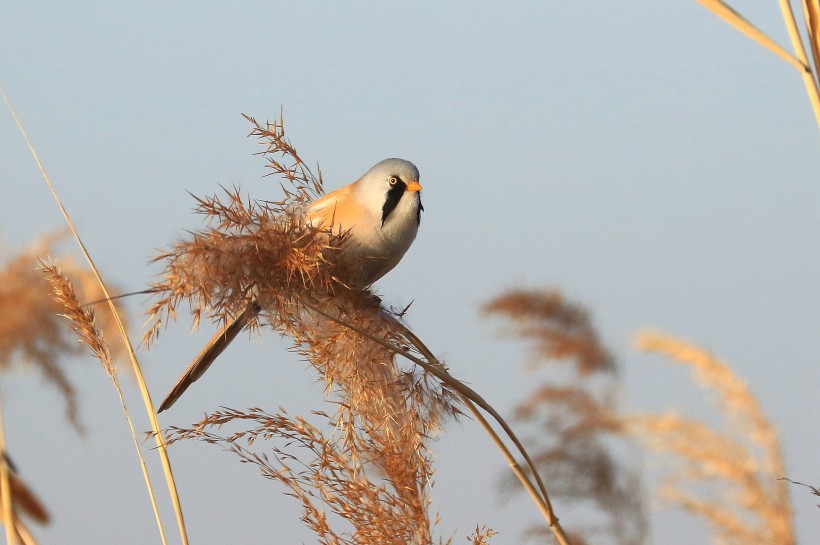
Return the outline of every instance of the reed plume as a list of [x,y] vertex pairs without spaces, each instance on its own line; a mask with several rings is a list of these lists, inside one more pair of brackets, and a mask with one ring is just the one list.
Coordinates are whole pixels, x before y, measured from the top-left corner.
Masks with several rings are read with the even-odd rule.
[[[259,138],[272,173],[284,177],[284,199],[278,202],[243,200],[238,190],[226,191],[223,197],[198,198],[198,211],[206,216],[208,225],[157,258],[165,264],[164,277],[153,285],[159,299],[148,312],[152,325],[145,338],[151,342],[183,302],[190,307],[196,324],[203,315],[222,322],[244,310],[252,299],[262,310],[249,327],[267,327],[293,340],[293,349],[307,360],[325,384],[327,396],[335,411],[315,411],[311,420],[289,416],[283,409],[273,415],[260,409],[215,411],[189,428],[172,428],[168,442],[194,438],[228,447],[244,461],[257,465],[265,477],[278,481],[303,505],[303,519],[323,543],[432,543],[434,522],[428,511],[433,470],[427,440],[438,432],[443,419],[460,414],[453,392],[424,369],[399,366],[393,347],[412,347],[402,331],[400,314],[382,306],[379,298],[369,290],[354,289],[345,284],[351,264],[338,265],[336,258],[347,242],[347,235],[318,229],[302,220],[304,206],[323,192],[321,175],[314,176],[285,137],[281,120],[263,125],[248,117],[254,127],[251,134]],[[258,438],[278,439],[268,455],[251,450]],[[252,426],[228,435],[218,435],[217,429],[228,424]],[[340,322],[356,324],[354,330]]]
[[[6,319],[0,322],[0,346],[3,356],[0,360],[5,369],[11,365],[12,354],[17,353],[22,362],[33,364],[44,370],[44,375],[58,386],[66,399],[68,419],[76,429],[81,430],[77,414],[76,393],[57,363],[67,355],[79,352],[76,343],[70,343],[58,321],[57,311],[62,310],[81,340],[113,371],[113,364],[110,352],[102,339],[102,334],[94,324],[93,311],[80,307],[73,287],[66,277],[53,266],[39,262],[46,279],[35,268],[37,256],[42,255],[54,239],[44,239],[40,244],[11,260],[0,273],[0,305],[7,305]],[[24,513],[40,524],[48,524],[50,517],[42,503],[17,475],[3,450],[3,478],[8,480],[8,495],[11,501],[10,511],[6,511],[7,537],[18,543],[33,544],[37,541],[20,518],[19,513]],[[95,295],[94,291],[86,276],[85,292]],[[56,295],[53,299],[47,295],[49,284]]]

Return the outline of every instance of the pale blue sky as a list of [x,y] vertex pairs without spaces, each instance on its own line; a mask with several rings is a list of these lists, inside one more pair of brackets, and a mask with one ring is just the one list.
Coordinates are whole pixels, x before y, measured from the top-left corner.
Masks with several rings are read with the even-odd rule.
[[[0,79],[104,275],[127,289],[141,289],[159,270],[145,263],[157,250],[199,225],[188,190],[201,196],[235,184],[254,197],[276,199],[279,184],[267,177],[243,114],[272,119],[284,105],[287,131],[304,158],[321,164],[329,189],[353,180],[381,158],[399,156],[414,161],[421,171],[425,212],[417,241],[400,266],[377,285],[387,301],[400,305],[415,300],[408,322],[462,379],[505,412],[526,393],[521,347],[494,338],[494,325],[477,320],[477,306],[507,287],[556,287],[588,306],[624,369],[624,404],[638,411],[669,406],[705,415],[701,397],[672,366],[653,366],[630,347],[634,332],[649,325],[692,340],[724,358],[748,383],[781,432],[790,478],[817,484],[820,303],[818,132],[802,83],[792,68],[718,20],[694,2],[624,2],[579,3],[316,3],[146,3],[119,8],[110,3],[13,2],[0,20]],[[61,401],[33,375],[5,378],[3,385],[7,439],[18,465],[55,514],[54,526],[38,532],[44,543],[158,543],[133,451],[113,391],[92,360],[70,362],[90,435],[83,441],[64,428]],[[193,442],[171,450],[193,544],[314,541],[298,522],[298,505],[229,454]],[[434,499],[443,519],[438,531],[459,541],[478,523],[497,529],[496,545],[517,543],[520,529],[538,514],[525,500],[503,508],[493,488],[505,465],[474,424],[452,424],[435,447],[439,460]],[[242,338],[162,421],[164,425],[185,425],[218,405],[284,407],[294,414],[314,406],[320,388],[277,338],[266,334],[261,341]],[[8,114],[0,117],[0,237],[16,248],[63,222]],[[160,399],[211,332],[189,335],[185,320],[163,333],[156,349],[142,358],[154,397]],[[654,520],[655,543],[688,544],[704,535],[679,516],[661,515]],[[775,2],[737,3],[737,7],[781,43],[788,43]],[[799,538],[806,543],[817,533],[817,508],[806,490],[793,489]],[[130,404],[139,415],[139,400],[131,390]],[[133,300],[135,324],[143,302]]]

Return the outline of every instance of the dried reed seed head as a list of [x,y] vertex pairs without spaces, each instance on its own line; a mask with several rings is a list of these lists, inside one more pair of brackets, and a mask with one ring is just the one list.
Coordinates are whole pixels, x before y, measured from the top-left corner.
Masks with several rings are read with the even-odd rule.
[[[162,299],[149,311],[151,321],[171,317],[180,302],[187,301],[195,312],[203,312],[225,319],[242,311],[250,299],[256,299],[263,309],[292,302],[301,297],[319,297],[347,290],[335,279],[344,274],[331,261],[346,240],[346,236],[333,236],[304,224],[298,211],[291,207],[273,208],[258,203],[244,204],[237,194],[232,194],[226,203],[217,196],[207,200],[199,209],[216,219],[213,227],[194,233],[190,240],[178,242],[170,250],[156,258],[165,262],[166,267],[163,280],[153,285]],[[148,337],[156,335],[156,330],[151,330]]]
[[[165,319],[174,315],[177,305],[186,301],[196,314],[203,312],[224,319],[241,311],[253,298],[263,310],[258,321],[293,339],[294,350],[305,357],[324,380],[337,412],[324,418],[332,432],[329,437],[303,419],[263,413],[255,409],[245,412],[227,410],[214,413],[189,429],[173,430],[170,441],[192,438],[227,446],[244,461],[257,465],[264,476],[281,482],[303,504],[303,519],[325,543],[431,543],[428,491],[432,475],[431,459],[424,440],[438,427],[438,418],[458,412],[452,405],[452,394],[427,374],[398,368],[393,351],[363,336],[362,332],[392,345],[407,344],[396,326],[398,318],[385,309],[369,291],[350,289],[343,279],[355,277],[355,264],[336,262],[348,238],[305,225],[300,211],[322,191],[321,177],[314,177],[285,137],[281,120],[261,126],[250,118],[273,173],[284,177],[285,198],[276,204],[243,200],[236,189],[222,197],[198,199],[199,211],[208,217],[208,225],[158,258],[167,266],[162,279],[156,285],[160,299],[149,312],[154,324],[147,335],[154,336]],[[231,423],[256,423],[253,427],[221,438],[209,430]],[[280,438],[270,456],[249,451],[257,438]],[[324,513],[325,507],[352,525],[353,531],[334,529],[334,524]],[[295,463],[296,449],[314,455],[313,461]],[[355,325],[356,332],[341,324],[340,320]]]
[[636,344],[641,350],[657,352],[667,355],[675,362],[689,366],[697,383],[718,393],[718,407],[736,431],[740,431],[755,444],[757,444],[763,453],[769,453],[765,461],[769,466],[782,464],[779,454],[779,442],[776,430],[763,412],[758,400],[742,379],[738,376],[725,364],[704,350],[684,341],[658,332],[645,331],[640,333],[636,339]]
[[486,526],[479,528],[477,525],[474,532],[467,537],[467,541],[471,541],[475,545],[488,545],[490,542],[492,537],[499,533]]
[[94,314],[92,310],[82,308],[76,297],[73,286],[66,276],[54,265],[48,265],[41,261],[43,274],[51,285],[55,301],[60,305],[63,311],[63,316],[71,322],[72,328],[79,337],[81,341],[87,345],[95,355],[103,364],[110,373],[114,372],[109,348],[103,339],[102,334],[97,328],[94,321]]
[[[336,432],[332,419],[328,421],[331,436],[325,436],[319,428],[302,418],[293,418],[284,413],[271,415],[254,408],[246,412],[227,409],[210,415],[190,429],[172,429],[170,442],[193,438],[224,446],[245,461],[257,465],[264,476],[282,483],[302,504],[304,521],[313,531],[335,543],[383,543],[387,544],[430,543],[429,522],[426,511],[430,501],[418,492],[424,489],[422,477],[416,475],[413,484],[393,480],[392,475],[376,476],[362,465],[361,451],[373,446],[356,434],[352,443]],[[287,452],[278,446],[274,447],[271,456],[250,451],[255,439],[277,437],[290,447]],[[208,430],[243,421],[257,423],[254,427],[226,437],[213,434]],[[338,516],[354,529],[338,530],[338,519],[326,517],[326,510]],[[306,460],[292,449],[297,447],[315,458]]]

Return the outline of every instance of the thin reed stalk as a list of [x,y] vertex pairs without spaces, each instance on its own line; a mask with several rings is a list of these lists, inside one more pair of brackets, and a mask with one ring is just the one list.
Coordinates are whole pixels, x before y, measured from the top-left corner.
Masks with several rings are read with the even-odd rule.
[[[156,413],[153,406],[142,371],[121,318],[104,282],[67,211],[64,206],[21,122],[2,88],[0,88],[0,93],[31,153],[64,218],[97,280],[109,307],[129,356],[155,438],[157,447],[174,509],[178,527],[183,545],[188,545],[188,539],[178,493]],[[140,462],[153,510],[157,518],[158,529],[165,544],[165,533],[159,516],[152,485],[143,461],[140,455]],[[133,428],[129,423],[134,442],[139,452],[139,442]],[[131,419],[123,403],[126,419]]]
[[814,71],[807,56],[790,1],[786,0],[780,0],[781,10],[793,48],[798,58],[805,68],[800,72],[814,111],[819,126],[820,124],[820,86],[817,72],[820,67],[820,58],[818,54],[818,45],[820,41],[820,22],[817,18],[817,0],[804,0],[803,4],[807,30],[810,42],[810,48],[813,53],[814,65]]
[[820,126],[820,83],[818,79],[818,69],[820,69],[820,3],[816,0],[803,0],[802,4],[806,29],[809,39],[809,47],[813,56],[813,66],[807,55],[790,0],[779,0],[781,10],[795,55],[788,52],[723,0],[696,0],[702,5],[729,24],[790,64],[799,72],[806,88],[818,126]]
[[10,483],[10,473],[8,465],[8,459],[5,444],[5,437],[3,423],[3,417],[2,398],[0,395],[0,500],[2,503],[2,513],[7,545],[16,545],[17,541],[17,533],[15,529],[15,520],[13,502]]
[[51,285],[55,300],[60,304],[63,310],[63,316],[69,320],[75,332],[79,337],[92,351],[102,364],[116,391],[133,440],[135,448],[154,512],[163,544],[167,542],[156,505],[150,479],[129,411],[126,405],[115,367],[112,360],[109,348],[103,337],[102,333],[96,328],[93,310],[83,308],[75,296],[72,284],[54,265],[47,265],[41,261],[41,269]]

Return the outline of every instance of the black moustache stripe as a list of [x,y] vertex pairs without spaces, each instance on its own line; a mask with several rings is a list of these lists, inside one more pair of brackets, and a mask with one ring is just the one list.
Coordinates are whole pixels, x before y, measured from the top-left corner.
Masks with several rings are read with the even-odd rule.
[[406,189],[406,184],[402,181],[398,181],[397,183],[389,188],[386,194],[386,199],[383,206],[382,220],[381,223],[383,226],[389,216],[397,206]]

